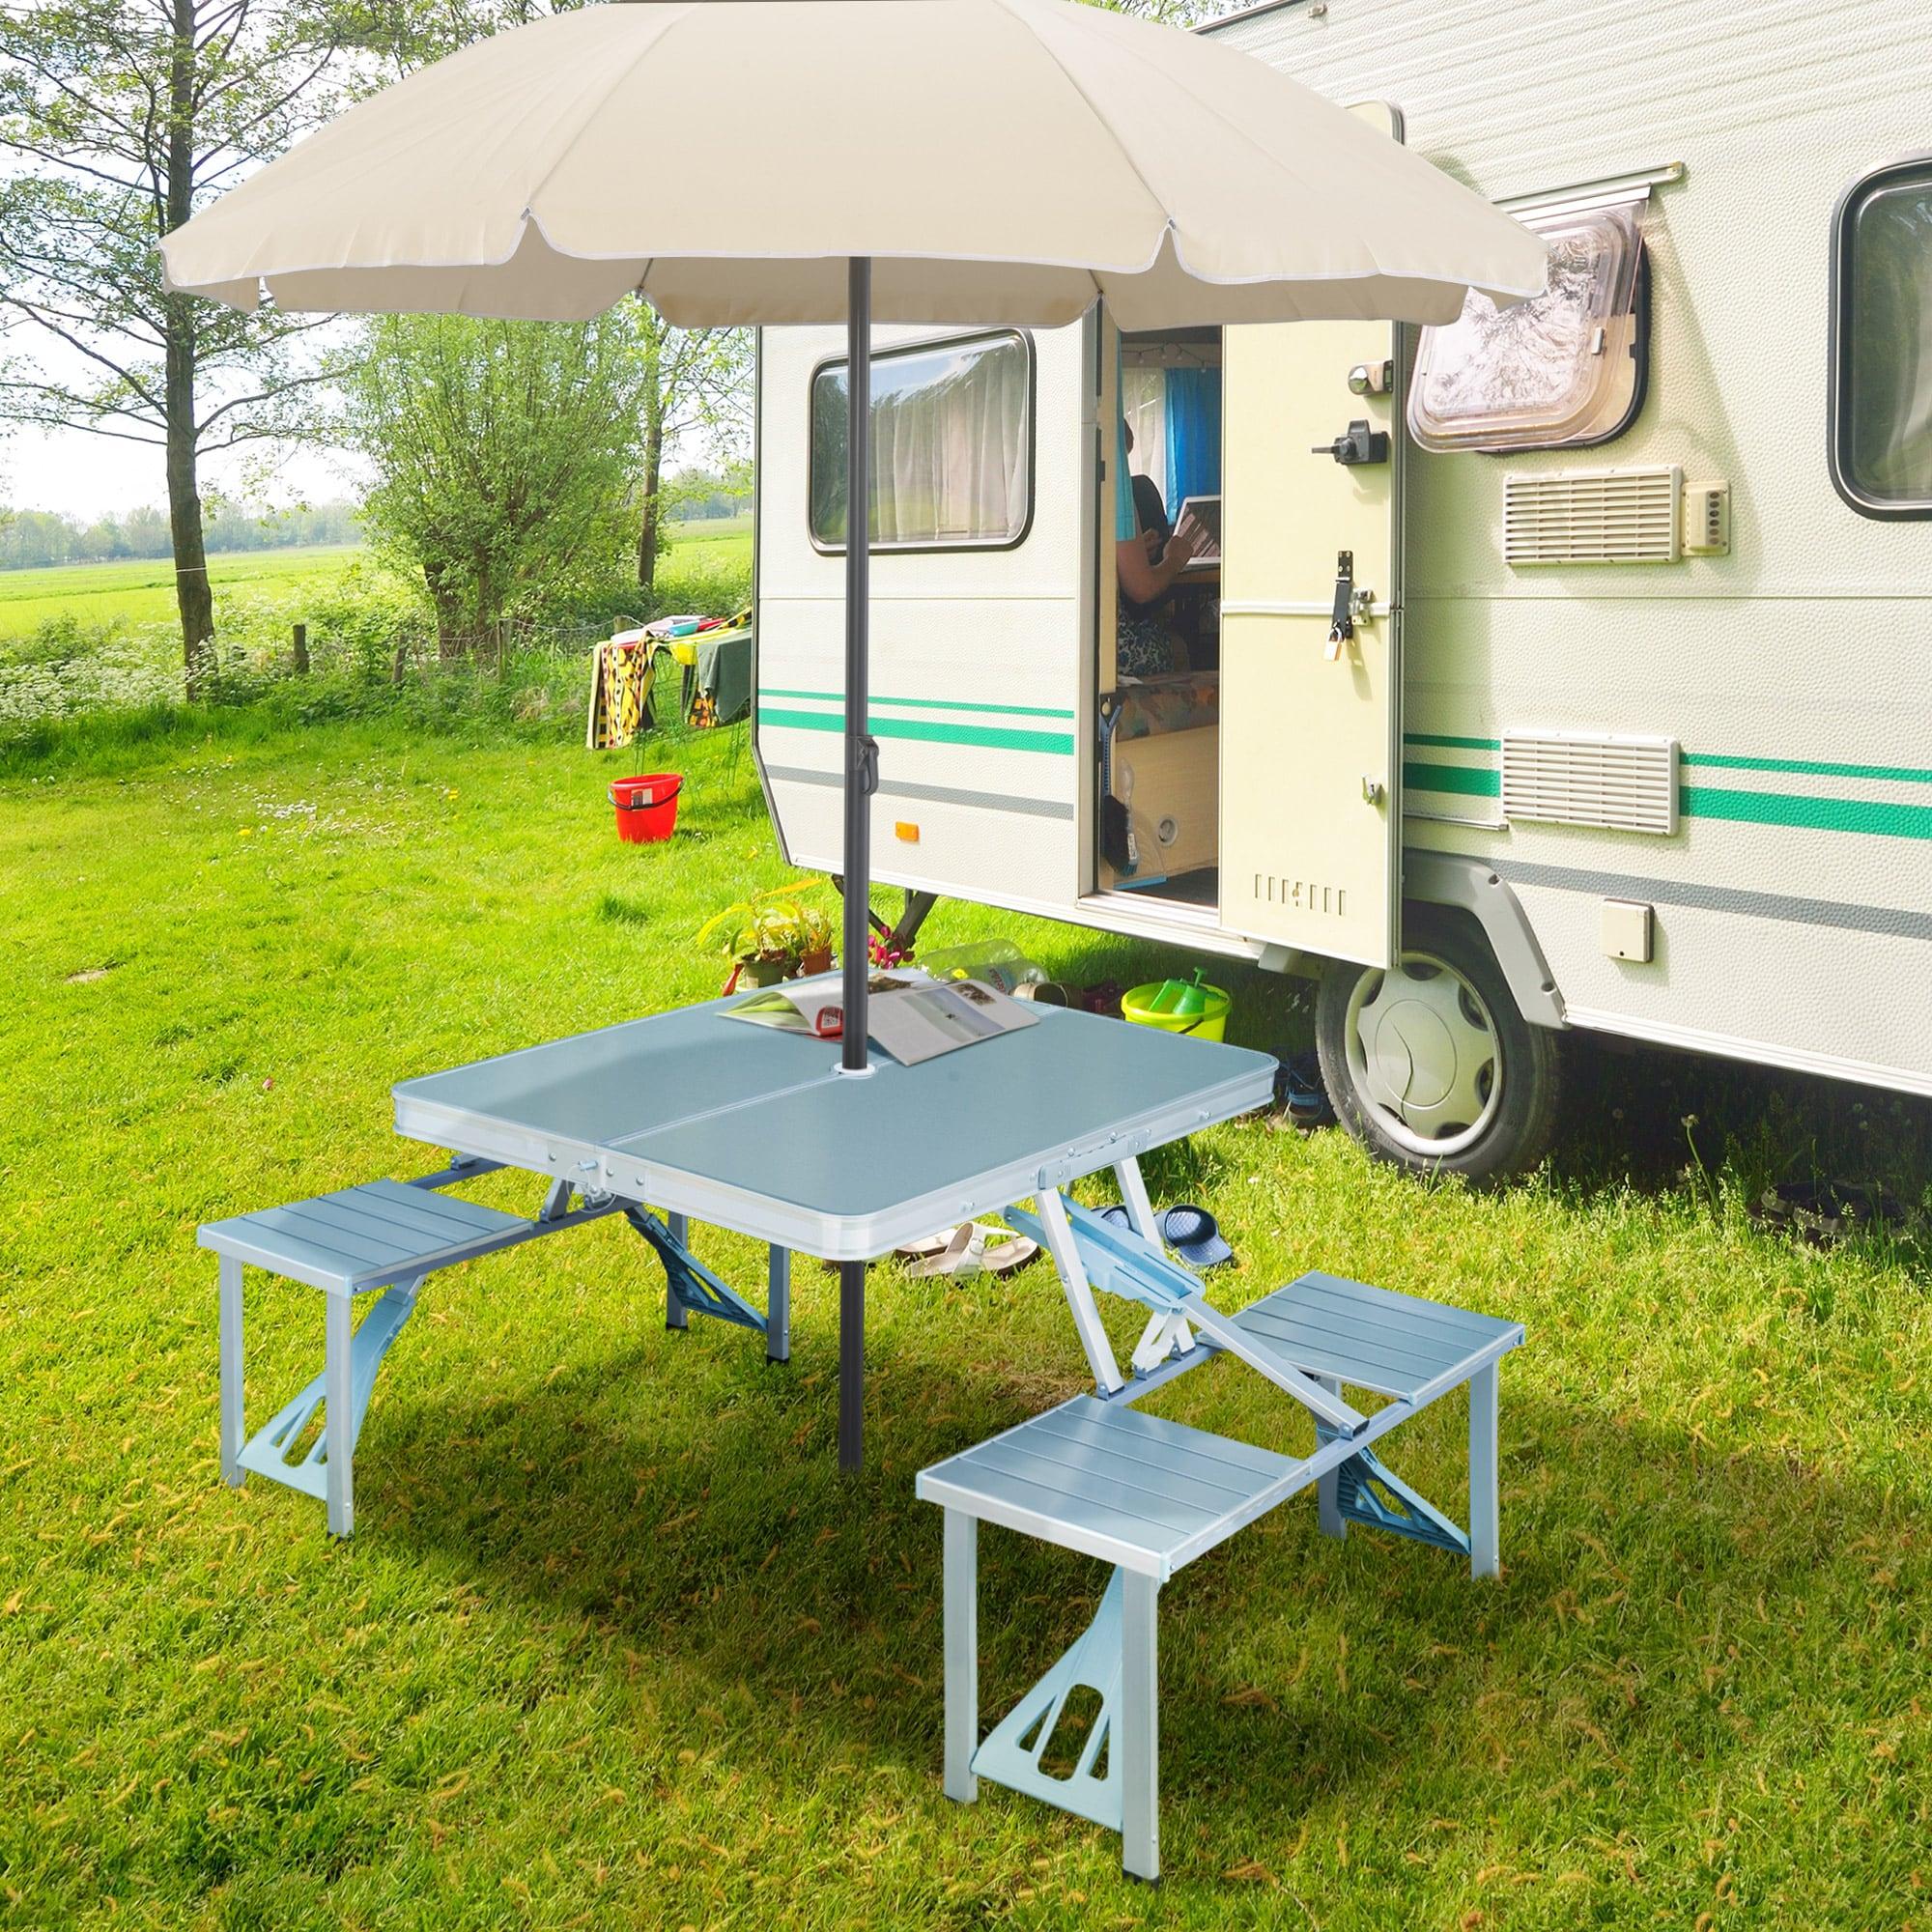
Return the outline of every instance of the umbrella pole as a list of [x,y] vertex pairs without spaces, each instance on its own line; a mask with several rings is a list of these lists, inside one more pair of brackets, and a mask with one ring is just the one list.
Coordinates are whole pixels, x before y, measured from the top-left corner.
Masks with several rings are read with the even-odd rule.
[[877,748],[868,731],[870,260],[853,256],[848,272],[847,537],[845,582],[845,657],[843,882],[843,999],[842,1071],[867,1072],[867,986],[869,968],[869,804],[877,783]]
[[[845,641],[842,1073],[867,1074],[867,1001],[869,967],[869,809],[877,779],[877,749],[867,730],[868,664],[870,261],[857,256],[849,262],[848,313],[847,529],[845,589]],[[862,1462],[866,1263],[840,1264],[838,1462],[842,1470],[857,1471]]]

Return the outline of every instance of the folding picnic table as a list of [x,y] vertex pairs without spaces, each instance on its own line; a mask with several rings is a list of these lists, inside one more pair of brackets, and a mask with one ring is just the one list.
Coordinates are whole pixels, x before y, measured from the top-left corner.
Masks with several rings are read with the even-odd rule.
[[673,1236],[694,1218],[769,1242],[776,1286],[788,1250],[841,1264],[839,1457],[853,1468],[861,1458],[865,1264],[898,1244],[1113,1166],[1138,1194],[1137,1154],[1265,1103],[1277,1065],[1270,1055],[1042,1007],[1038,1024],[907,1067],[879,1056],[863,1075],[840,1072],[837,1044],[726,1018],[720,1001],[636,1020],[400,1083],[393,1089],[397,1132],[465,1156],[513,1166],[567,1183],[591,1203],[609,1197],[666,1209]]

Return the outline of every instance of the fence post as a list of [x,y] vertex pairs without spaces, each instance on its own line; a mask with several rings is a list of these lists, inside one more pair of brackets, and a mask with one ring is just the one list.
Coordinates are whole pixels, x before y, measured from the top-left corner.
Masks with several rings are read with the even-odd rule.
[[307,676],[310,668],[306,623],[298,622],[293,626],[292,644],[293,668],[296,675]]

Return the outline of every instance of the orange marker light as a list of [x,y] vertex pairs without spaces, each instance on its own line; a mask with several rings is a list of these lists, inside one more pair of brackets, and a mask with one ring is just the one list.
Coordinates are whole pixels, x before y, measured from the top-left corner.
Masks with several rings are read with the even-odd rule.
[[920,841],[920,828],[917,823],[901,821],[895,823],[895,830],[896,838],[901,841],[916,843]]

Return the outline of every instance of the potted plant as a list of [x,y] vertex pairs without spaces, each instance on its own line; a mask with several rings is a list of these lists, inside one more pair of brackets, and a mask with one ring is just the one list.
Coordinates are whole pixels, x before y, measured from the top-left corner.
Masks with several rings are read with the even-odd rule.
[[836,935],[833,917],[824,907],[817,905],[800,905],[797,939],[800,956],[800,976],[808,978],[830,971]]
[[821,909],[801,903],[801,895],[811,887],[785,886],[773,888],[727,906],[705,923],[696,935],[698,946],[717,950],[733,967],[724,990],[729,993],[741,983],[765,987],[798,976],[801,971],[824,971],[830,960],[831,923]]

